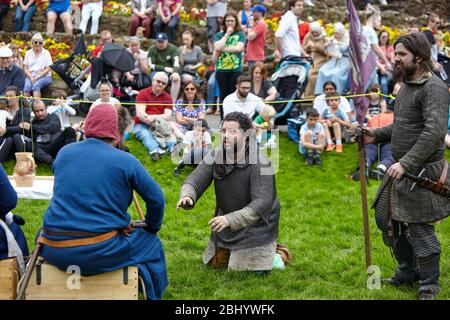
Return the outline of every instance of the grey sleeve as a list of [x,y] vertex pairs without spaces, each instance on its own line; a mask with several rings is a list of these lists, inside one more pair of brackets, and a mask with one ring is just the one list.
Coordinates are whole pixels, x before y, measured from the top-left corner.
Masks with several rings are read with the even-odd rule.
[[388,142],[390,142],[392,133],[392,124],[390,125],[382,128],[376,129],[373,132],[377,143]]
[[186,179],[181,189],[180,194],[180,198],[187,196],[191,198],[195,204],[196,202],[202,195],[213,181],[214,159],[210,152],[202,161],[197,167]]
[[260,218],[256,211],[254,209],[247,207],[243,208],[243,209],[235,211],[225,215],[226,218],[230,225],[231,226],[229,226],[232,231],[236,231],[240,229],[242,229],[257,222]]
[[444,86],[438,85],[433,81],[424,88],[422,100],[422,113],[424,121],[424,128],[413,146],[399,161],[404,169],[409,170],[422,164],[435,152],[443,145],[448,125],[448,113],[449,97],[448,92]]
[[180,199],[186,197],[192,198],[194,205],[197,199],[197,194],[195,189],[192,185],[185,183],[184,183],[181,188],[180,193]]
[[203,53],[201,47],[197,46],[196,47],[197,60],[198,62],[203,64],[204,62],[204,58]]

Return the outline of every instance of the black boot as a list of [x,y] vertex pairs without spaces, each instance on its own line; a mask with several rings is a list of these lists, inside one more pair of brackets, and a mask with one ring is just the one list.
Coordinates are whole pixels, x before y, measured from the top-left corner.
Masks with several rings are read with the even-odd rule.
[[185,166],[184,162],[180,162],[178,166],[175,169],[173,173],[174,176],[177,177],[181,174],[181,171]]
[[419,293],[418,300],[432,300],[438,295],[439,289],[438,281],[440,274],[440,253],[435,253],[423,258],[418,258],[418,262],[420,275],[420,282]]
[[382,280],[386,283],[393,285],[412,284],[420,279],[418,271],[416,265],[415,257],[413,251],[412,245],[408,239],[409,237],[407,229],[401,224],[399,224],[398,227],[399,228],[398,233],[399,235],[395,242],[393,247],[394,255],[398,263],[398,266],[394,275],[389,278]]
[[407,263],[403,263],[405,264],[399,264],[394,275],[388,278],[382,280],[384,282],[391,285],[397,286],[405,284],[412,284],[420,279],[417,270]]
[[314,163],[314,157],[313,153],[310,152],[310,154],[309,152],[306,160],[306,164],[309,166],[312,166]]

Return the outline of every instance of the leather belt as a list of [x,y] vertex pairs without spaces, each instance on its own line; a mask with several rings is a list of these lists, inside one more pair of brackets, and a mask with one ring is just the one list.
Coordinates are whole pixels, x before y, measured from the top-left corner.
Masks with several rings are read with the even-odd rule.
[[[115,236],[120,232],[117,230],[112,230],[112,231],[92,237],[78,239],[64,240],[50,240],[41,235],[38,237],[37,242],[52,247],[61,248],[81,246],[91,245],[100,243],[109,240]],[[64,235],[68,235],[68,233],[64,233]]]

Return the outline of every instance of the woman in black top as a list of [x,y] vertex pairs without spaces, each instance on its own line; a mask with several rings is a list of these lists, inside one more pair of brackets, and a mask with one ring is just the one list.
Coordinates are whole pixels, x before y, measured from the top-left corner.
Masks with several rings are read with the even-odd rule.
[[261,98],[266,102],[273,101],[276,99],[278,93],[275,87],[270,80],[267,80],[267,70],[264,64],[260,62],[256,62],[253,66],[251,72],[251,87],[250,92],[256,95]]

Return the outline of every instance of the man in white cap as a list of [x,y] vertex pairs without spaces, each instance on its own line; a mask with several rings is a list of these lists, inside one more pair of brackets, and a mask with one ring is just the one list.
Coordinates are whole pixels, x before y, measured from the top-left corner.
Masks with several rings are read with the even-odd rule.
[[24,71],[20,68],[13,64],[12,58],[13,54],[12,50],[8,46],[0,47],[0,96],[5,95],[5,89],[9,86],[16,86],[22,91],[24,87],[25,79]]

